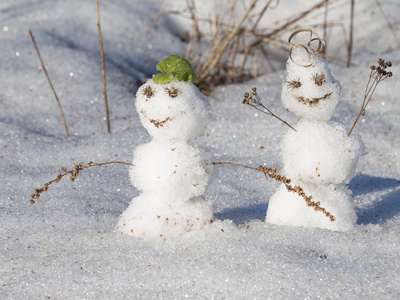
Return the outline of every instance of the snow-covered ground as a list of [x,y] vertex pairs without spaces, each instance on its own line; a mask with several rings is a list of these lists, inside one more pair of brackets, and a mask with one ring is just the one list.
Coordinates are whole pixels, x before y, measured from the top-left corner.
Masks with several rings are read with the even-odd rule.
[[[342,83],[342,98],[333,117],[350,128],[359,110],[370,67],[380,57],[392,62],[394,76],[379,85],[364,117],[355,130],[362,138],[366,149],[348,186],[352,190],[358,221],[354,230],[343,232],[266,224],[265,217],[269,201],[279,184],[254,171],[233,166],[216,166],[218,176],[205,192],[206,200],[214,206],[214,222],[198,232],[193,232],[179,238],[148,242],[129,236],[116,235],[114,229],[120,215],[139,192],[130,185],[128,166],[116,165],[84,170],[73,183],[66,178],[54,184],[32,206],[29,201],[34,189],[55,178],[62,167],[71,168],[78,163],[116,161],[131,162],[134,148],[149,141],[150,136],[140,123],[134,104],[134,95],[144,79],[155,73],[155,63],[171,54],[184,56],[186,45],[171,29],[169,17],[162,17],[150,34],[148,29],[163,2],[154,0],[131,0],[101,1],[101,17],[107,69],[107,81],[112,133],[107,133],[101,82],[101,72],[94,1],[2,0],[0,4],[0,223],[0,299],[54,298],[58,299],[185,298],[267,298],[278,299],[315,298],[400,299],[400,109],[398,103],[400,60],[399,45],[373,0],[356,3],[355,41],[352,68],[335,61],[329,61],[333,76]],[[218,87],[209,97],[213,115],[203,136],[195,142],[209,151],[213,161],[229,161],[255,166],[263,164],[280,168],[279,143],[287,127],[242,104],[243,94],[255,86],[271,110],[291,123],[296,123],[296,117],[286,112],[279,99],[286,71],[281,69],[249,83]],[[32,30],[63,107],[71,136],[65,136],[56,103],[28,34],[28,29]],[[400,5],[397,0],[380,0],[399,37]],[[285,15],[295,12],[300,2],[310,6],[314,1],[296,1],[296,6],[285,0],[272,12],[283,8]],[[328,46],[335,56],[346,60],[344,46]],[[330,35],[329,45],[343,44],[343,35]],[[342,17],[339,8],[330,15],[332,22]],[[301,27],[312,27],[313,19]],[[276,66],[284,66],[284,61],[277,62]]]

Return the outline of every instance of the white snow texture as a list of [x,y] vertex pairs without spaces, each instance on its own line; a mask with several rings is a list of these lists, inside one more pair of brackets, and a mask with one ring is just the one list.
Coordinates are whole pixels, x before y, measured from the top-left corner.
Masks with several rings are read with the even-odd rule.
[[[398,0],[379,1],[388,18],[382,15],[375,0],[355,1],[352,64],[348,68],[342,61],[346,59],[351,0],[329,1],[327,37],[316,24],[323,24],[325,6],[311,10],[321,0],[273,0],[258,25],[259,31],[268,34],[305,11],[311,12],[278,33],[276,42],[285,42],[293,31],[299,28],[313,28],[326,42],[329,67],[342,86],[340,99],[331,97],[319,101],[333,103],[323,120],[307,119],[287,112],[281,101],[282,88],[287,88],[285,67],[288,53],[269,43],[262,43],[269,57],[247,55],[250,70],[257,66],[258,78],[242,83],[217,86],[208,97],[213,115],[209,119],[206,100],[191,108],[192,100],[181,104],[188,113],[198,117],[195,123],[176,107],[162,106],[174,102],[162,87],[156,88],[164,99],[137,103],[143,109],[160,100],[156,108],[145,111],[149,119],[135,109],[135,95],[140,87],[139,97],[160,60],[172,54],[184,57],[189,41],[170,31],[172,22],[181,33],[193,31],[193,19],[186,0],[171,0],[154,26],[148,31],[165,0],[99,0],[104,49],[111,133],[107,132],[95,4],[94,0],[0,0],[0,299],[364,299],[400,300],[400,104],[400,45],[387,24],[400,36],[400,6]],[[331,223],[324,214],[308,209],[303,199],[256,171],[231,165],[213,165],[219,175],[213,181],[198,164],[209,170],[208,161],[234,162],[252,166],[276,167],[317,199],[335,194],[338,198],[323,206],[339,220],[347,217],[352,228],[354,216],[345,212],[355,210],[357,221],[353,229],[328,230],[310,225]],[[208,51],[207,39],[213,40],[212,7],[215,1],[217,20],[231,26],[242,18],[251,0],[231,1],[194,0],[200,32],[206,34],[194,51]],[[380,57],[392,62],[393,77],[380,83],[369,105],[350,137],[361,136],[366,150],[354,169],[358,142],[345,138],[349,129],[359,112],[370,68]],[[116,164],[84,169],[72,183],[66,175],[60,182],[51,184],[33,205],[28,202],[35,189],[56,178],[63,166],[70,171],[76,163],[120,161],[131,163],[133,157],[143,176],[130,181],[130,166]],[[254,87],[268,108],[296,128],[295,132],[280,122],[242,104],[243,95]],[[303,97],[323,97],[331,88],[328,81],[317,87],[312,80],[313,72],[287,63],[300,74],[287,80],[301,80],[303,89],[309,83],[314,93],[303,93]],[[139,228],[137,236],[115,232],[120,216],[137,198],[133,219]],[[58,107],[27,30],[32,31],[64,112],[70,135],[65,135]],[[283,226],[266,222],[266,213],[276,206],[295,206],[286,212]],[[167,121],[158,129],[150,120],[163,121],[169,116],[186,119],[178,124]],[[257,1],[253,21],[270,1]],[[147,149],[156,153],[151,161],[140,162],[136,157],[146,156]],[[312,109],[292,99],[291,103],[306,111]],[[174,209],[179,210],[186,218],[170,217]],[[183,175],[189,167],[193,179],[187,182]],[[236,3],[236,11],[222,11],[231,3]],[[144,230],[156,238],[148,240],[140,234]],[[178,229],[165,225],[171,222],[182,222]],[[162,140],[165,135],[178,134],[177,139]],[[206,223],[212,212],[214,222],[203,226],[201,217]],[[152,217],[152,229],[141,216]],[[184,94],[185,86],[171,82]],[[283,203],[272,201],[276,192]],[[157,180],[162,188],[151,191]],[[173,124],[182,129],[168,131]],[[337,146],[329,147],[328,137]],[[289,89],[288,93],[300,93],[297,89]],[[310,137],[308,130],[321,137]],[[243,23],[250,29],[255,23]],[[184,234],[170,239],[179,231]],[[307,139],[313,139],[313,145],[308,145]]]

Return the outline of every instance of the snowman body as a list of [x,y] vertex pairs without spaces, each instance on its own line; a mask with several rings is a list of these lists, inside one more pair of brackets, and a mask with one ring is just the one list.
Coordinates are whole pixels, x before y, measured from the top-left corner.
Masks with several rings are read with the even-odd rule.
[[[330,120],[340,99],[340,83],[334,79],[324,59],[303,47],[294,49],[292,57],[287,63],[287,77],[282,89],[282,103],[286,109],[296,114],[299,118],[299,122],[294,126],[297,131],[289,130],[284,136],[281,143],[281,157],[283,164],[282,172],[284,176],[291,179],[291,186],[299,185],[308,196],[312,196],[312,201],[317,202],[328,212],[336,218],[333,222],[322,213],[307,205],[302,197],[295,193],[287,190],[283,184],[270,199],[266,221],[274,224],[323,228],[344,231],[353,228],[357,219],[352,203],[351,192],[346,185],[353,177],[358,160],[363,151],[363,145],[357,136],[348,137],[344,125]],[[311,65],[306,67],[300,65]]]
[[129,206],[119,219],[116,231],[126,234],[150,239],[160,237],[165,238],[179,236],[187,232],[200,228],[209,222],[213,215],[211,206],[201,196],[208,185],[211,171],[206,153],[194,145],[190,144],[188,140],[203,134],[209,117],[209,106],[208,99],[191,83],[174,80],[166,84],[155,84],[151,79],[139,88],[136,97],[136,108],[139,114],[141,122],[152,137],[151,141],[136,148],[133,157],[133,166],[130,170],[132,184],[142,192],[139,196],[134,198]]

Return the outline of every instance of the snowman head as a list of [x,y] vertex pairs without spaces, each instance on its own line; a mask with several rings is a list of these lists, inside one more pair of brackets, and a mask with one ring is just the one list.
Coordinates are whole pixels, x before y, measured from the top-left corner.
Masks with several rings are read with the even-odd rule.
[[315,54],[309,46],[303,45],[299,47],[292,48],[291,55],[287,62],[287,76],[282,89],[282,102],[284,107],[301,118],[320,121],[326,121],[331,118],[339,101],[341,87],[339,82],[332,76],[329,68],[325,60],[317,54]]
[[153,138],[160,140],[169,140],[173,139],[182,140],[188,140],[191,138],[202,135],[206,127],[209,116],[209,103],[207,97],[200,92],[192,83],[174,79],[170,82],[165,84],[157,84],[151,79],[139,88],[136,97],[136,109],[139,114],[141,122]]

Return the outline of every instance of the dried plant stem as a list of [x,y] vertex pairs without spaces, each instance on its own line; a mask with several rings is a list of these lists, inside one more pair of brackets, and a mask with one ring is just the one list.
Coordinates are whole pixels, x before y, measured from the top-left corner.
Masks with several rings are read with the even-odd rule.
[[[262,24],[262,19],[267,17],[268,11],[279,5],[283,5],[280,0],[252,1],[229,0],[223,4],[214,0],[210,0],[211,9],[209,17],[201,18],[194,5],[195,0],[186,0],[186,9],[179,11],[159,10],[171,14],[179,14],[186,13],[188,17],[192,19],[193,23],[187,45],[185,57],[193,64],[199,79],[196,84],[203,93],[208,94],[217,85],[244,81],[259,76],[261,70],[258,65],[252,67],[248,62],[250,56],[256,57],[253,62],[259,60],[263,55],[268,61],[269,65],[274,69],[266,55],[265,47],[276,47],[281,50],[288,51],[286,43],[280,38],[284,32],[291,31],[306,18],[319,14],[324,16],[323,22],[324,35],[328,34],[330,26],[338,26],[334,23],[328,23],[328,12],[331,6],[340,0],[321,0],[317,1],[307,8],[274,23],[272,27],[260,28]],[[208,45],[197,45],[200,36],[199,25],[203,22],[208,22],[211,30]],[[242,19],[236,19],[237,13],[242,11]],[[347,64],[347,57],[343,60],[332,58]],[[346,50],[348,45],[346,38]]]
[[62,173],[59,174],[55,179],[48,182],[44,184],[44,187],[36,189],[35,188],[35,193],[31,195],[31,198],[30,203],[33,204],[35,203],[34,199],[37,199],[36,200],[40,198],[41,193],[45,192],[48,190],[48,186],[55,182],[59,182],[63,177],[67,175],[71,175],[70,180],[74,181],[81,171],[88,168],[92,167],[96,167],[113,164],[121,164],[126,165],[133,166],[133,164],[125,162],[117,161],[101,163],[94,163],[91,161],[85,165],[78,164],[74,166],[73,170],[68,171],[66,168],[61,168]]
[[325,4],[325,0],[321,0],[323,1],[319,2],[315,5],[309,9],[305,11],[300,13],[297,17],[293,18],[289,18],[289,21],[288,21],[278,28],[276,29],[265,37],[270,38],[277,35],[277,33],[281,32],[281,31],[286,29],[292,25],[296,23],[307,16],[308,15],[315,10],[316,10],[324,6]]
[[378,84],[382,81],[389,77],[392,77],[392,72],[387,72],[385,69],[392,66],[391,62],[386,62],[382,59],[379,59],[378,62],[379,66],[372,65],[370,68],[371,70],[369,78],[365,89],[364,96],[361,108],[359,113],[355,121],[348,134],[349,137],[360,117],[365,114],[365,110],[371,99],[375,91]]
[[186,50],[185,58],[189,59],[190,54],[192,51],[192,47],[196,41],[202,40],[201,39],[201,33],[199,29],[198,19],[197,17],[195,4],[193,0],[186,0],[187,6],[191,15],[191,17],[193,21],[193,30],[192,28],[193,35],[192,35],[187,47]]
[[[329,3],[329,0],[325,0],[324,18],[323,25],[323,38],[326,42],[327,39],[328,19]],[[326,53],[327,49],[326,44],[325,46],[321,52],[324,55]]]
[[387,23],[388,26],[397,42],[397,43],[400,48],[400,41],[395,28],[391,22],[388,20],[390,19],[388,15],[385,12],[379,0],[375,0],[376,3],[381,13],[385,19]]
[[109,115],[109,111],[107,95],[106,82],[106,73],[104,55],[102,37],[100,22],[99,4],[99,0],[95,0],[96,6],[97,23],[98,31],[99,42],[101,59],[102,75],[102,79],[103,91],[105,103],[106,116],[107,126],[108,132],[111,132],[110,120]]
[[218,32],[217,20],[216,5],[216,0],[212,0],[212,23],[213,35],[213,39],[214,43],[215,43]]
[[168,3],[168,0],[164,0],[164,2],[162,6],[158,12],[156,16],[153,20],[152,23],[149,28],[147,32],[150,33],[151,33],[156,23],[162,14],[163,14]]
[[51,81],[46,69],[44,62],[41,56],[38,48],[31,30],[29,30],[29,35],[33,43],[41,63],[42,68],[44,71],[49,84],[52,90],[57,102],[61,115],[65,131],[66,135],[69,136],[68,130],[64,114],[62,108],[61,104],[54,88]]
[[[264,105],[263,104],[257,92],[257,91],[256,87],[252,88],[252,93],[245,93],[244,98],[242,102],[244,104],[246,104],[258,110],[259,111],[276,118],[283,123],[288,126],[293,130],[296,131],[296,129],[287,122],[276,115]],[[260,107],[264,108],[262,109],[258,108]]]
[[212,162],[212,164],[217,165],[233,165],[242,167],[250,169],[264,173],[264,174],[267,179],[267,175],[270,178],[283,183],[288,191],[296,193],[300,196],[305,200],[307,206],[313,207],[315,211],[320,211],[326,215],[332,222],[336,220],[334,216],[330,213],[326,211],[326,209],[320,206],[320,201],[316,202],[312,201],[312,196],[307,196],[304,191],[300,186],[294,186],[294,187],[290,184],[291,180],[283,176],[278,174],[278,169],[274,168],[270,168],[261,166],[257,167],[258,168],[248,166],[241,164],[229,162]]
[[[256,30],[257,27],[260,21],[269,7],[273,1],[276,1],[274,0],[269,0],[267,4],[264,6],[259,15],[255,23],[253,24],[252,31]],[[279,0],[276,0],[277,3],[275,4],[277,5],[279,4]]]
[[220,60],[221,56],[229,45],[232,40],[238,32],[240,28],[243,23],[247,18],[249,14],[254,7],[257,1],[258,0],[252,0],[246,12],[239,22],[231,32],[227,38],[224,43],[220,44],[220,46],[214,50],[214,54],[213,57],[209,62],[209,63],[204,65],[203,68],[204,71],[200,73],[199,81],[200,81],[207,77],[208,75],[218,62]]
[[352,50],[353,44],[353,37],[354,19],[354,11],[355,1],[353,0],[351,0],[350,19],[350,33],[348,47],[348,54],[347,63],[347,67],[350,67],[351,63]]

